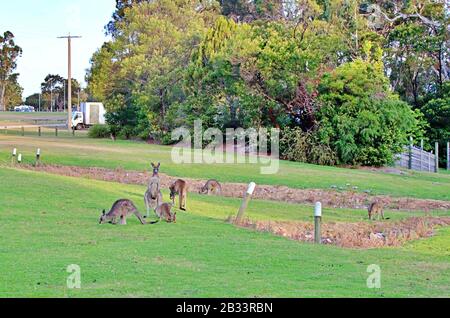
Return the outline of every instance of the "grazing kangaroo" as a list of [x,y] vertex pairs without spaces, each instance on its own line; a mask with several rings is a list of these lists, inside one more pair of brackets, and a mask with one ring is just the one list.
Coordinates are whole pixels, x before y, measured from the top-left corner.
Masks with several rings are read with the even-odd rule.
[[170,187],[170,198],[172,201],[173,205],[175,205],[175,198],[177,194],[179,197],[179,204],[180,210],[185,211],[186,211],[186,207],[187,195],[188,191],[187,189],[187,185],[186,181],[179,179],[173,183]]
[[369,214],[369,220],[373,220],[371,219],[376,215],[378,215],[378,219],[380,219],[380,216],[383,220],[385,219],[384,212],[384,207],[382,203],[378,202],[375,202],[370,205],[368,210]]
[[151,163],[153,170],[153,174],[149,182],[147,191],[146,192],[144,196],[144,200],[147,211],[145,218],[149,218],[150,216],[150,211],[151,209],[155,209],[157,206],[158,196],[161,195],[160,186],[160,182],[159,171],[161,164],[156,165],[153,163]]
[[155,209],[155,213],[160,219],[160,220],[164,219],[168,223],[176,223],[176,212],[174,213],[171,211],[174,204],[170,203],[163,203],[162,200],[162,195],[158,197],[158,201],[157,206]]
[[100,218],[100,224],[110,223],[116,225],[120,219],[120,225],[127,225],[127,217],[133,214],[136,216],[143,225],[148,224],[154,224],[158,222],[146,223],[141,214],[138,211],[136,207],[132,201],[126,199],[122,199],[115,202],[112,207],[109,213],[107,215],[105,210],[103,210],[103,213]]
[[202,187],[199,193],[202,194],[213,195],[211,194],[218,195],[222,195],[222,188],[220,183],[216,180],[210,180],[204,185],[206,186]]

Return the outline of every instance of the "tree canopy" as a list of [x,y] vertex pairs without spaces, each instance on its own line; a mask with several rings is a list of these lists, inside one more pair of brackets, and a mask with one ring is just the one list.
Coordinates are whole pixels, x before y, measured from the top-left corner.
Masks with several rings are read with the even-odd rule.
[[[286,147],[281,153],[286,158],[324,164],[347,164],[380,165],[388,164],[411,136],[431,141],[446,139],[448,99],[445,94],[450,76],[448,50],[449,20],[444,1],[392,1],[388,2],[349,0],[244,0],[216,1],[183,0],[117,1],[117,9],[107,27],[112,39],[93,55],[91,68],[87,76],[89,95],[106,103],[110,127],[124,137],[138,136],[168,142],[170,131],[181,126],[192,127],[195,119],[202,119],[205,128],[254,127],[276,127],[281,129]],[[295,144],[298,151],[290,152]]]
[[18,106],[21,102],[21,90],[22,90],[17,81],[18,74],[13,73],[17,66],[17,59],[22,54],[22,50],[19,46],[15,44],[13,32],[7,31],[0,35],[0,111],[3,111],[12,106]]

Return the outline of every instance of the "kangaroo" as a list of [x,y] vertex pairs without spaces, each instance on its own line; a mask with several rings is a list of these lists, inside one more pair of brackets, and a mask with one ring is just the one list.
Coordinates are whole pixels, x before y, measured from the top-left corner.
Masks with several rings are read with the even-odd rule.
[[187,189],[187,185],[186,181],[179,179],[173,183],[170,187],[170,198],[172,201],[173,205],[175,205],[175,198],[178,194],[179,198],[179,204],[180,210],[185,211],[186,211],[186,207],[187,195],[188,191]]
[[216,180],[210,180],[204,185],[206,186],[202,187],[199,193],[202,194],[212,195],[213,194],[218,195],[222,195],[222,188],[220,183]]
[[383,205],[379,202],[375,202],[371,204],[368,210],[369,214],[369,220],[373,220],[371,219],[376,215],[378,215],[378,219],[380,219],[380,217],[384,220],[385,218],[384,213],[384,209]]
[[155,213],[162,221],[163,217],[167,223],[176,223],[176,211],[174,214],[171,210],[174,204],[170,203],[163,203],[162,200],[162,195],[158,197],[158,201],[157,206],[155,209]]
[[112,207],[109,213],[107,215],[105,210],[103,210],[103,213],[100,218],[100,224],[110,223],[116,225],[119,219],[121,225],[127,225],[127,217],[133,214],[138,218],[142,225],[149,224],[154,224],[158,222],[147,223],[142,216],[138,211],[136,207],[132,201],[126,199],[122,199],[115,202]]
[[153,163],[151,163],[153,170],[153,174],[149,182],[147,191],[146,192],[144,196],[144,201],[147,211],[145,218],[149,218],[150,216],[150,211],[151,209],[155,209],[157,207],[157,203],[158,197],[161,194],[160,189],[160,182],[159,171],[161,164],[156,165]]

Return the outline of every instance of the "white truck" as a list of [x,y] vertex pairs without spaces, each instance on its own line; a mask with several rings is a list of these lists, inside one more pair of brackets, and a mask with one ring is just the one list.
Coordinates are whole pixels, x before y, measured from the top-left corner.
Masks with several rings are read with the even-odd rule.
[[106,123],[105,119],[106,111],[103,104],[98,102],[89,102],[85,103],[80,103],[80,111],[74,111],[72,118],[72,127],[76,130],[80,130],[84,128],[88,128],[94,125],[99,124],[104,124]]

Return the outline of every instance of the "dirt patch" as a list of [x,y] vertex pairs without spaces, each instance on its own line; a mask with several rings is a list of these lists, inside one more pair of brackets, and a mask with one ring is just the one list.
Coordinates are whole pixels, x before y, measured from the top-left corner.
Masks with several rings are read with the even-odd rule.
[[[384,223],[380,222],[372,224],[368,223],[326,223],[322,225],[322,243],[346,248],[363,249],[367,249],[385,247],[394,247],[401,246],[409,241],[430,237],[434,235],[434,230],[440,226],[450,226],[450,217],[438,218],[426,217],[424,218],[411,218],[401,221],[393,223]],[[251,229],[262,232],[267,232],[293,240],[314,243],[314,225],[310,223],[284,222],[256,221],[243,220],[238,226]],[[231,223],[235,220],[231,219],[229,221]]]
[[[446,201],[428,200],[405,198],[395,198],[387,196],[371,196],[365,193],[349,192],[339,192],[330,190],[302,189],[295,189],[282,186],[278,186],[258,185],[254,195],[256,199],[286,202],[301,204],[313,204],[320,201],[326,207],[341,208],[366,209],[370,203],[376,200],[383,202],[386,207],[395,210],[421,211],[442,210],[450,210],[450,202]],[[38,171],[67,176],[82,178],[87,178],[105,181],[127,184],[147,185],[151,176],[148,172],[128,171],[121,169],[112,170],[100,168],[92,168],[74,167],[51,165],[44,165],[39,167],[27,166],[23,166],[24,169]],[[231,183],[222,184],[223,190],[223,195],[227,197],[242,198],[247,188],[247,184]],[[189,183],[189,192],[198,192],[207,180],[184,179]],[[160,173],[162,187],[167,189],[177,178],[171,177]]]

